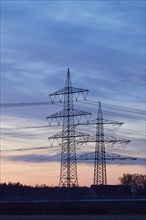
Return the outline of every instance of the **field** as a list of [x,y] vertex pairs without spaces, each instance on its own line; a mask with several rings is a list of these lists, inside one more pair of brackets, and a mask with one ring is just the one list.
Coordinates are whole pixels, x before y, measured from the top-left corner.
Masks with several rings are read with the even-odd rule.
[[106,201],[108,200],[86,201],[46,201],[48,202],[42,201],[34,201],[36,202],[30,201],[0,202],[0,220],[142,220],[146,219],[146,199],[142,200],[114,200]]
[[146,215],[146,200],[113,200],[105,201],[107,200],[91,201],[55,201],[51,200],[53,201],[22,201],[4,202],[0,202],[0,211],[1,215],[11,215],[9,216],[16,215],[37,215],[35,216],[47,215],[51,216],[52,215],[61,215],[59,216],[68,215],[99,215],[108,215],[106,216],[113,215]]
[[146,218],[146,214],[145,216],[125,215],[93,215],[60,215],[54,216],[55,215],[46,216],[48,215],[40,216],[34,216],[36,215],[28,216],[18,216],[14,215],[16,216],[0,216],[0,220],[145,220]]

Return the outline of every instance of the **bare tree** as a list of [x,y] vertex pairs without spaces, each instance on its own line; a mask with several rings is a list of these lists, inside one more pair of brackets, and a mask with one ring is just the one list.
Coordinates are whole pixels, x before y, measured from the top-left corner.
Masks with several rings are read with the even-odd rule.
[[144,188],[146,185],[146,175],[140,174],[125,174],[124,172],[123,177],[120,177],[119,180],[122,186],[123,185],[134,185],[138,188]]

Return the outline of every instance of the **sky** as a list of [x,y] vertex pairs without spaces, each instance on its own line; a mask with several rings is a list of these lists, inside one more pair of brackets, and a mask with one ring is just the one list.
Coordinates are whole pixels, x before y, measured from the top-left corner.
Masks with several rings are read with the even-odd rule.
[[[145,70],[146,38],[145,22],[146,18],[146,2],[143,0],[122,0],[117,1],[111,0],[97,1],[71,0],[50,1],[28,0],[30,1],[1,0],[1,77],[1,104],[6,103],[14,103],[45,102],[50,101],[49,94],[58,90],[64,87],[66,78],[67,68],[70,68],[73,87],[89,89],[86,103],[81,102],[74,103],[78,107],[91,111],[96,118],[97,110],[97,102],[101,101],[104,117],[111,121],[113,120],[125,122],[117,131],[112,125],[105,127],[107,135],[115,135],[131,141],[127,146],[122,146],[118,144],[111,146],[106,146],[106,151],[114,153],[120,153],[139,158],[136,160],[128,160],[113,162],[107,161],[107,175],[109,184],[117,184],[119,177],[126,173],[146,173],[146,162],[144,158],[146,154],[145,138],[146,128],[145,122],[146,80]],[[19,182],[33,185],[37,184],[58,185],[59,181],[60,163],[60,148],[55,141],[55,147],[49,145],[48,137],[61,129],[61,126],[48,128],[28,129],[25,127],[47,125],[46,117],[63,108],[62,104],[58,105],[44,105],[13,107],[1,107],[1,182]],[[93,161],[80,161],[78,164],[78,177],[80,185],[91,185],[93,181]],[[94,152],[94,144],[88,144],[84,146],[77,146],[77,155],[86,152]],[[96,131],[94,126],[88,128],[78,127],[91,134],[93,135]]]

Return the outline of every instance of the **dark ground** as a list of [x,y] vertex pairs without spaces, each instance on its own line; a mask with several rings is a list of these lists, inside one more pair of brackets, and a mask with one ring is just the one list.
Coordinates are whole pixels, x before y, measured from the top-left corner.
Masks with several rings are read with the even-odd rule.
[[56,215],[50,216],[52,215],[48,216],[28,216],[22,215],[24,216],[0,216],[0,220],[145,220],[146,218],[146,214],[145,216],[135,215],[103,215],[70,215],[62,215],[54,216]]
[[25,201],[9,202],[0,202],[0,211],[1,215],[108,215],[146,215],[146,199],[141,199],[134,200],[130,199],[124,200],[104,200],[86,201],[88,200],[80,201],[53,201],[33,201],[29,202]]

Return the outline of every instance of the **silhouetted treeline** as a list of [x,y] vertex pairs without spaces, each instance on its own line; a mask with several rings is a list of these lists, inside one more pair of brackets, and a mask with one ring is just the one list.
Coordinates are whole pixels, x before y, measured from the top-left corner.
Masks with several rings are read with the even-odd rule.
[[82,199],[95,199],[101,197],[109,197],[130,196],[134,195],[135,196],[146,196],[146,187],[136,189],[133,193],[130,186],[118,185],[99,185],[94,187],[93,185],[90,187],[73,187],[69,188],[65,187],[51,187],[44,185],[29,186],[23,185],[18,182],[19,183],[11,183],[5,184],[7,183],[0,184],[0,201],[20,201],[18,200],[27,201],[33,201],[33,200],[37,201],[43,200],[41,201],[56,200],[68,200],[73,199],[77,200]]
[[19,183],[11,183],[5,184],[7,183],[0,184],[0,200],[16,200],[18,199],[29,200],[36,199],[34,200],[55,199],[69,199],[70,197],[74,199],[83,198],[88,195],[89,188],[87,187],[74,187],[70,188],[62,187],[61,188],[57,187],[49,187],[45,185],[38,185],[34,186],[36,187],[23,185],[18,182]]

